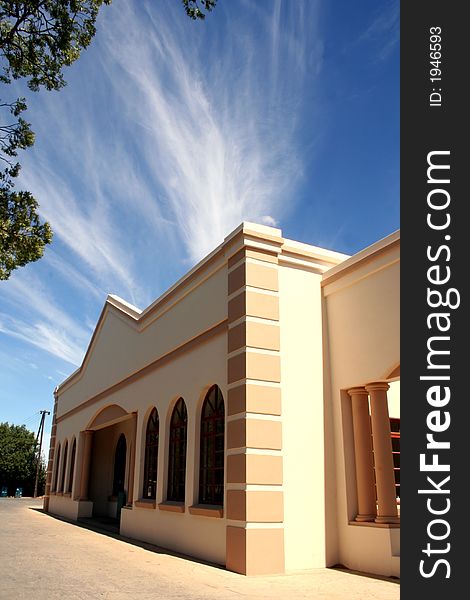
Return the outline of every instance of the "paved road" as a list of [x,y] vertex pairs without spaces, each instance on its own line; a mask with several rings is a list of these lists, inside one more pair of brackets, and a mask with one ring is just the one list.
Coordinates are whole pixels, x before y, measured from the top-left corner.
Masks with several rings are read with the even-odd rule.
[[296,600],[300,599],[331,600],[399,600],[399,583],[332,569],[321,569],[274,577],[244,577],[213,566],[170,554],[158,548],[90,530],[43,513],[41,500],[0,498],[0,599],[43,600],[233,600]]

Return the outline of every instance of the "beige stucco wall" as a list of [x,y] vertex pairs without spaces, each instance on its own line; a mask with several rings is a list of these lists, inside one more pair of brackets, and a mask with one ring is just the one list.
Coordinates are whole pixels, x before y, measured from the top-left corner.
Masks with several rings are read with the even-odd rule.
[[[185,399],[188,412],[187,460],[186,467],[186,512],[182,514],[153,509],[135,508],[122,512],[121,533],[129,537],[140,539],[183,552],[187,552],[221,564],[225,564],[225,520],[189,514],[187,507],[197,502],[198,489],[199,423],[200,410],[205,394],[213,383],[218,384],[226,400],[226,335],[219,335],[154,373],[137,381],[130,386],[122,388],[102,402],[79,413],[58,424],[59,439],[62,425],[79,430],[89,422],[98,409],[110,404],[117,404],[129,412],[138,411],[134,499],[142,498],[143,459],[146,419],[152,407],[156,406],[159,413],[160,431],[158,466],[157,503],[163,501],[166,495],[166,476],[168,465],[168,424],[174,404],[181,395]],[[112,485],[114,448],[120,433],[130,421],[124,422],[95,432],[93,458],[90,486],[90,498],[99,500],[94,514],[107,514],[106,498]],[[51,502],[50,511],[65,514],[64,503],[59,504]]]
[[[157,504],[166,498],[166,475],[168,467],[168,428],[172,409],[177,399],[182,396],[186,403],[188,414],[187,459],[186,466],[186,513],[175,514],[157,509],[136,509],[123,513],[121,532],[125,535],[157,543],[162,546],[205,557],[221,564],[225,563],[225,519],[216,519],[188,514],[187,507],[197,502],[198,490],[197,486],[199,446],[199,432],[200,410],[205,394],[213,383],[219,385],[226,402],[226,335],[221,335],[163,368],[160,372],[137,383],[132,391],[143,400],[138,414],[136,463],[137,467],[134,498],[142,498],[143,458],[146,418],[152,406],[156,406],[159,413],[160,425],[160,435],[158,465]],[[203,534],[204,523],[208,524],[207,533]]]
[[285,554],[285,570],[325,567],[325,523],[323,389],[321,322],[321,275],[290,266],[284,265],[280,270],[281,379],[282,383],[282,408],[283,430]]
[[[196,278],[173,298],[170,311],[168,306],[148,319],[145,329],[139,331],[126,315],[117,315],[113,307],[105,314],[95,335],[83,372],[59,391],[57,434],[58,444],[87,428],[101,410],[110,405],[117,405],[128,413],[137,412],[137,438],[135,459],[134,500],[142,497],[145,433],[147,417],[154,405],[159,412],[160,434],[158,466],[157,504],[166,499],[166,476],[168,464],[168,427],[174,405],[179,396],[184,398],[188,413],[186,480],[186,509],[184,513],[174,513],[154,508],[136,508],[123,510],[121,514],[121,533],[126,536],[145,540],[171,549],[196,555],[221,564],[225,564],[225,519],[191,515],[187,508],[197,502],[200,410],[206,393],[213,383],[219,386],[226,402],[227,336],[223,327],[201,342],[192,343],[191,339],[206,332],[226,318],[227,304],[227,271],[215,264],[200,277]],[[124,432],[128,441],[128,460],[133,419],[127,419],[94,432],[89,497],[95,501],[94,514],[108,514],[110,509],[108,497],[112,490],[114,451],[120,432]],[[76,519],[78,503],[69,498],[52,495],[49,508],[53,512]],[[187,350],[178,352],[172,360],[164,360],[142,376],[127,381],[125,377],[185,343],[189,342]],[[116,384],[120,384],[95,401],[93,395]],[[87,403],[81,410],[76,409],[83,402]]]
[[57,514],[63,516],[71,520],[76,520],[80,518],[87,518],[92,516],[92,512],[93,506],[92,502],[80,502],[72,500],[68,497],[52,495],[50,499],[50,513]]
[[222,268],[222,259],[210,267],[210,274],[206,273],[189,282],[170,299],[154,311],[147,314],[138,321],[124,314],[110,304],[106,305],[81,372],[69,383],[64,384],[58,407],[58,417],[89,398],[103,391],[193,338],[226,318],[227,275],[226,268]]
[[219,564],[225,565],[226,538],[225,533],[226,523],[224,519],[192,515],[187,511],[183,513],[176,513],[155,509],[139,508],[135,507],[131,510],[123,509],[121,517],[121,534],[128,537],[145,541],[170,549]]
[[387,394],[388,403],[389,411],[389,416],[395,418],[400,418],[400,380],[396,381],[389,382],[390,388]]
[[[399,366],[399,248],[395,238],[347,260],[345,256],[284,239],[279,258],[279,313],[271,278],[257,285],[256,277],[273,276],[273,267],[261,269],[249,256],[246,281],[240,280],[240,316],[242,322],[247,312],[246,344],[254,347],[228,355],[228,285],[227,258],[237,251],[235,237],[142,313],[113,297],[108,300],[81,369],[58,389],[56,442],[62,444],[69,441],[68,462],[73,438],[89,427],[95,430],[89,493],[98,514],[115,509],[107,501],[112,484],[115,443],[122,431],[130,441],[136,425],[134,501],[142,498],[146,422],[151,409],[157,407],[160,423],[157,496],[154,507],[135,506],[121,511],[121,534],[225,565],[227,525],[240,525],[236,519],[250,520],[252,516],[220,518],[190,514],[189,507],[198,501],[200,409],[206,392],[215,383],[221,388],[227,406],[227,363],[232,368],[232,384],[237,382],[236,369],[256,385],[277,386],[281,381],[281,407],[266,414],[230,415],[232,437],[236,436],[235,420],[247,421],[247,456],[269,454],[276,462],[276,475],[265,484],[261,472],[252,483],[244,469],[231,485],[232,491],[249,490],[242,498],[242,513],[252,511],[256,492],[277,492],[276,499],[283,497],[272,518],[282,549],[286,571],[343,564],[353,568],[385,575],[398,574],[399,530],[349,524],[357,508],[351,409],[347,388],[385,379]],[[188,423],[185,512],[170,512],[157,506],[166,499],[169,419],[178,397],[184,397],[188,412]],[[71,497],[51,495],[49,510],[73,519],[91,513],[91,502],[77,502]],[[97,430],[93,423],[102,410],[115,405],[125,412]],[[389,415],[399,417],[399,381],[389,391]],[[272,316],[267,305],[251,315],[251,299],[270,300],[276,311]],[[269,420],[270,434],[282,431],[282,445],[267,443],[263,435]],[[266,507],[266,515],[258,505],[255,520],[261,531],[272,507]],[[272,247],[249,234],[252,245],[271,253]],[[77,466],[81,459],[82,447],[77,447]],[[279,229],[273,239],[281,245]],[[244,529],[254,532],[251,521]],[[277,513],[283,509],[283,524]],[[129,486],[129,464],[125,482]],[[232,328],[232,344],[237,335]],[[280,330],[279,355],[277,336]]]
[[[399,529],[373,526],[348,524],[357,512],[357,504],[351,406],[347,389],[384,379],[399,365],[400,326],[399,315],[399,237],[395,234],[389,237],[388,243],[380,243],[377,251],[371,251],[361,260],[347,268],[347,262],[336,270],[333,276],[324,275],[324,344],[325,370],[325,400],[328,406],[327,423],[327,453],[335,456],[335,469],[327,471],[327,504],[335,507],[329,512],[327,526],[331,532],[336,527],[338,537],[330,536],[327,551],[329,564],[338,562],[352,568],[385,575],[399,575]],[[391,416],[399,416],[398,386],[394,385],[390,395],[389,404]]]

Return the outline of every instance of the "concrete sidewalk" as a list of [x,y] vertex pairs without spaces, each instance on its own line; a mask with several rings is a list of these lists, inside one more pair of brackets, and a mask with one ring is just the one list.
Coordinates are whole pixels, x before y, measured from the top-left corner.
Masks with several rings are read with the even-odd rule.
[[320,569],[279,576],[263,577],[246,577],[226,571],[222,568],[172,554],[162,549],[114,535],[101,533],[53,517],[42,512],[42,501],[28,498],[18,499],[0,498],[0,600],[11,598],[29,600],[87,600],[92,599],[121,600],[170,600],[183,599],[206,600],[227,600],[244,598],[255,600],[285,600],[305,598],[323,600],[399,600],[400,586],[396,580],[374,578],[343,570],[333,569]]

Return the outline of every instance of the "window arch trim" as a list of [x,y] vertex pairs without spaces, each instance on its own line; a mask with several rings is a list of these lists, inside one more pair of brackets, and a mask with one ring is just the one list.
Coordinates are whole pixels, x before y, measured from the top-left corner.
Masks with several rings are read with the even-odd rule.
[[200,419],[199,477],[198,501],[199,505],[223,506],[224,500],[224,480],[225,474],[224,470],[225,452],[225,404],[221,390],[217,385],[213,385],[208,391],[204,399],[201,410]]
[[60,472],[57,489],[58,493],[62,493],[65,491],[66,477],[67,466],[68,450],[68,442],[66,439],[63,445],[63,454],[61,464],[60,466],[59,464]]
[[180,397],[177,401],[173,408],[170,420],[169,431],[168,476],[167,489],[167,501],[174,502],[185,503],[185,497],[186,462],[187,454],[187,433],[188,417],[186,405],[184,399]]
[[156,496],[158,472],[159,429],[159,415],[155,406],[151,411],[148,417],[145,432],[144,465],[144,470],[142,498],[155,500]]
[[54,464],[52,481],[51,488],[51,492],[55,493],[57,489],[58,478],[59,474],[59,467],[61,451],[61,444],[59,443],[56,451]]
[[74,437],[71,444],[70,462],[69,469],[67,489],[65,491],[72,494],[73,485],[73,481],[75,469],[76,453],[76,449],[77,445],[76,438]]

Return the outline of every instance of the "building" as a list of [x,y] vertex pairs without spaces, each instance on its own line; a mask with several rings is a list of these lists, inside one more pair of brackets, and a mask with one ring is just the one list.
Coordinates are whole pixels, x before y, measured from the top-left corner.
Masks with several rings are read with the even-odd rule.
[[56,389],[45,503],[45,510],[75,520],[97,514],[119,518],[121,534],[221,564],[242,574],[266,574],[342,564],[352,569],[388,576],[399,576],[399,232],[393,234],[351,257],[283,238],[279,229],[244,222],[224,242],[143,312],[112,295],[107,298],[81,367]]

